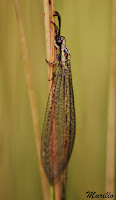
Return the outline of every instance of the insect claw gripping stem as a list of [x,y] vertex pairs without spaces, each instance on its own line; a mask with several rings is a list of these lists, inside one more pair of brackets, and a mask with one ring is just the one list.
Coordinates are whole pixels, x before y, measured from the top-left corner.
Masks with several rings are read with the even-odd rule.
[[55,73],[53,73],[53,77],[50,79],[47,80],[50,81],[54,79],[55,75]]
[[59,77],[59,75],[57,75],[54,73],[53,72],[53,77],[52,78],[47,81],[49,81],[53,80],[55,77]]
[[46,59],[45,60],[46,62],[51,65],[54,65],[58,62],[54,61],[56,62],[51,62]]

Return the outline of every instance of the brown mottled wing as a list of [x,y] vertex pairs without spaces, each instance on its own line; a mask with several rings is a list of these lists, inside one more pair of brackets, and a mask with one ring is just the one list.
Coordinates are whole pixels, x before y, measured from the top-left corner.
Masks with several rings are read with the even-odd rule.
[[49,181],[52,185],[56,183],[67,164],[71,155],[72,150],[74,142],[75,134],[75,117],[74,100],[72,82],[72,78],[70,68],[68,69],[64,72],[60,66],[57,66],[55,74],[55,76],[50,92],[47,105],[42,134],[42,143],[41,152],[42,164]]

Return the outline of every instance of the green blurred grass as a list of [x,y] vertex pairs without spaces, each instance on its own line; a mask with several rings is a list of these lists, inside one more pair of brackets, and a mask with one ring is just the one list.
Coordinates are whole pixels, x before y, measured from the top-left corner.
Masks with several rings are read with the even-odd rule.
[[[62,19],[62,29],[61,34],[66,36],[67,42],[67,47],[71,50],[71,55],[73,83],[75,98],[77,127],[76,132],[76,139],[73,153],[69,164],[67,190],[67,200],[76,200],[78,199],[85,200],[86,196],[85,194],[88,190],[100,193],[104,193],[105,185],[105,162],[106,154],[105,149],[106,145],[107,115],[108,88],[111,45],[111,29],[112,7],[112,0],[104,0],[100,1],[94,0],[75,0],[71,1],[67,0],[60,0],[55,2],[55,8],[61,13]],[[34,200],[38,199],[42,200],[40,177],[37,158],[34,135],[32,120],[24,71],[24,66],[21,51],[19,33],[13,1],[5,0],[1,1],[0,10],[0,92],[0,167],[0,200]],[[41,132],[48,95],[47,67],[45,61],[46,56],[44,30],[43,0],[19,0],[20,5],[28,49],[35,92],[39,119],[40,127]]]

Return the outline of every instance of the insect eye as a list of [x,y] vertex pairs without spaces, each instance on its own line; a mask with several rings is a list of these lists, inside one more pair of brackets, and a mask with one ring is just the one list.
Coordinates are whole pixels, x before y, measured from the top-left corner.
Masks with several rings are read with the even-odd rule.
[[56,42],[58,46],[61,46],[62,42],[61,38],[60,40],[59,38]]

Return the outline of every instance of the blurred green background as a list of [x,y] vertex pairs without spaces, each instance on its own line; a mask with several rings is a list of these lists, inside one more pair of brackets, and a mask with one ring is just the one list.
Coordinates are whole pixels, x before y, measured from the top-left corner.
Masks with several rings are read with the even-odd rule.
[[[71,52],[72,72],[76,111],[76,138],[74,148],[68,169],[67,194],[67,200],[86,200],[86,191],[95,191],[98,193],[105,193],[105,187],[106,138],[107,124],[108,89],[109,79],[110,60],[111,48],[112,20],[112,0],[55,0],[55,10],[59,11],[62,17],[61,34],[66,36],[67,42],[67,46]],[[25,75],[24,66],[21,49],[19,33],[13,0],[1,0],[0,5],[0,200],[43,200],[35,142],[33,126]],[[46,56],[45,41],[44,25],[43,0],[20,0],[19,2],[21,11],[31,67],[32,76],[36,98],[40,128],[41,133],[44,116],[48,95],[47,67],[45,61]]]

